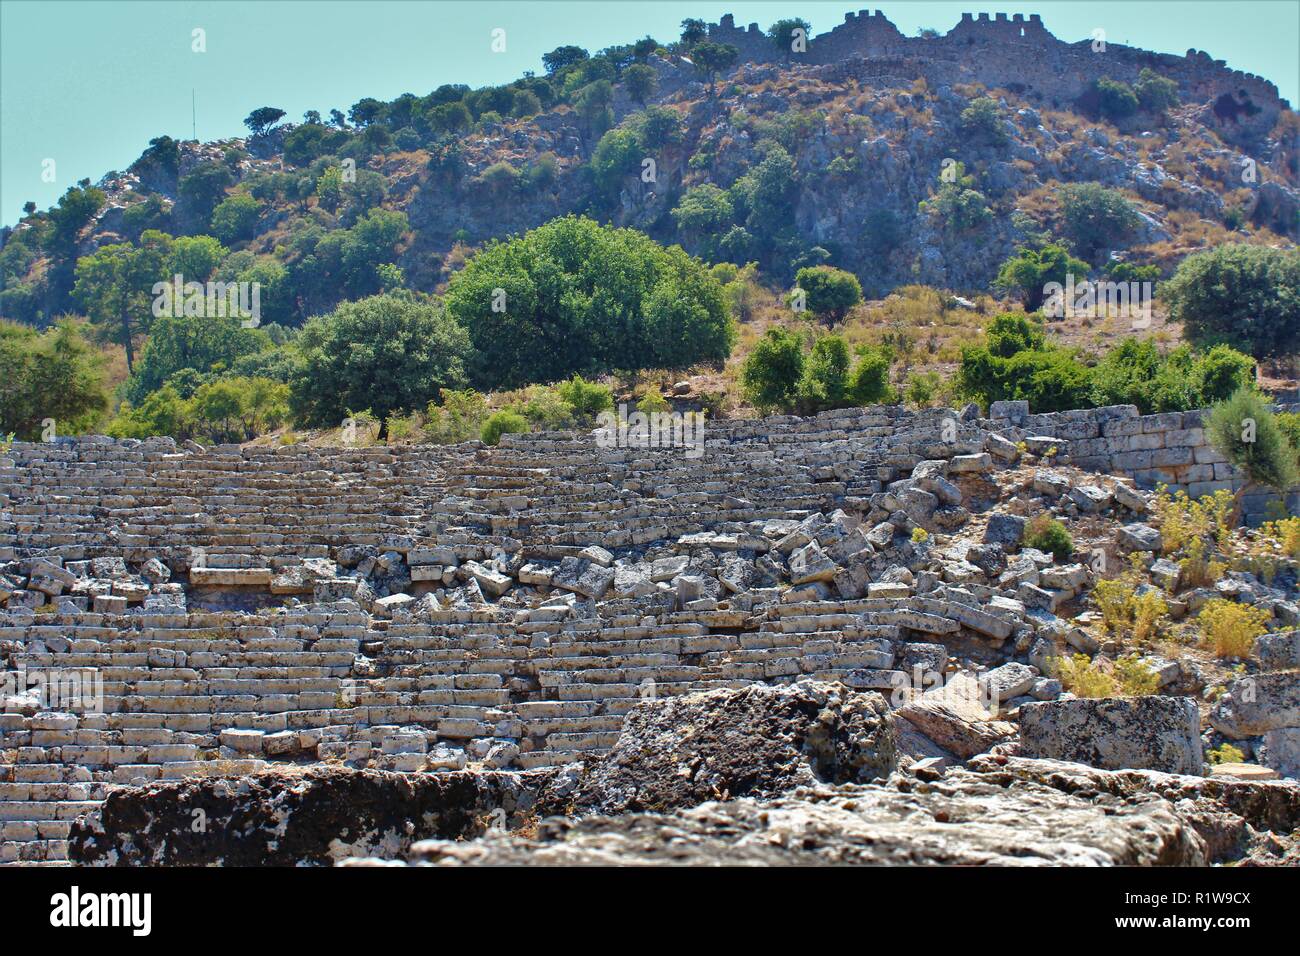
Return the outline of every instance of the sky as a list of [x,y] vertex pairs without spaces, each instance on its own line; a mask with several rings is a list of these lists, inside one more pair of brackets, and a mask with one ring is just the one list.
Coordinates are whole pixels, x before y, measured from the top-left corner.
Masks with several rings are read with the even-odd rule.
[[[387,100],[406,92],[423,94],[444,83],[465,83],[473,87],[510,82],[528,69],[542,74],[541,55],[559,45],[576,44],[593,51],[649,35],[665,42],[678,38],[680,21],[690,16],[713,22],[729,11],[740,26],[798,14],[810,22],[814,36],[832,28],[865,2],[639,2],[635,0],[472,0],[257,0],[102,2],[75,0],[0,0],[0,225],[16,223],[26,200],[47,208],[74,182],[126,168],[156,135],[211,140],[245,134],[242,119],[258,106],[276,105],[297,121],[306,109],[343,109],[366,96]],[[1086,39],[1100,25],[1110,41],[1181,55],[1193,47],[1273,81],[1292,104],[1300,102],[1300,0],[1165,0],[1161,2],[1034,2],[1025,8],[990,2],[875,2],[906,36],[925,26],[947,32],[965,11],[1039,12],[1047,29],[1066,42]],[[505,29],[505,52],[492,52],[492,30]],[[195,29],[204,31],[206,51],[193,51]]]

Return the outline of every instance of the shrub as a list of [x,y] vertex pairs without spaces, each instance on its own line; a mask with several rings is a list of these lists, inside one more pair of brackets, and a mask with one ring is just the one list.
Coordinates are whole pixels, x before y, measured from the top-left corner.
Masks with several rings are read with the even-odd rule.
[[1128,84],[1103,77],[1095,84],[1100,115],[1112,121],[1125,118],[1136,113],[1139,103],[1138,97]]
[[656,386],[652,385],[646,388],[637,404],[637,410],[647,415],[657,412],[663,412],[671,409],[671,405]]
[[1142,109],[1153,114],[1162,114],[1178,104],[1178,87],[1176,81],[1164,77],[1147,67],[1143,67],[1133,88]]
[[1282,491],[1300,482],[1300,471],[1297,467],[1296,454],[1263,398],[1251,388],[1240,388],[1229,399],[1212,407],[1205,426],[1208,439],[1216,450],[1246,474],[1249,483],[1238,492],[1238,499],[1252,485],[1263,485]]
[[805,293],[807,309],[824,321],[830,323],[841,322],[850,309],[862,300],[862,291],[858,279],[851,273],[825,265],[799,269],[796,275],[796,285]]
[[1072,538],[1063,523],[1045,514],[1040,514],[1029,523],[1024,539],[1025,546],[1052,554],[1060,561],[1068,560],[1072,556],[1074,549]]
[[0,436],[14,434],[23,441],[40,439],[45,418],[53,418],[59,434],[72,434],[93,427],[108,409],[103,359],[84,338],[79,328],[70,320],[61,321],[55,328],[39,333],[30,327],[0,320],[0,432]]
[[961,113],[960,122],[963,132],[977,139],[996,145],[1006,144],[1008,138],[1004,126],[1001,108],[996,100],[986,96],[973,100]]
[[741,376],[742,390],[747,400],[762,412],[793,406],[804,371],[804,356],[800,337],[778,326],[768,329],[753,349],[742,367]]
[[1211,646],[1216,656],[1222,658],[1246,658],[1252,651],[1256,638],[1268,632],[1268,624],[1272,616],[1270,611],[1215,597],[1203,606],[1197,619],[1203,637]]
[[1197,540],[1212,539],[1221,545],[1228,540],[1232,529],[1233,496],[1225,488],[1194,500],[1183,490],[1171,496],[1163,484],[1152,501],[1152,510],[1162,537],[1162,545],[1165,553],[1175,553]]
[[891,357],[887,351],[878,348],[864,347],[858,350],[858,362],[849,379],[847,396],[855,405],[864,406],[891,401],[892,395],[889,380]]
[[556,387],[560,396],[571,408],[575,417],[580,421],[590,421],[601,412],[613,406],[612,390],[607,386],[585,380],[579,375],[575,374],[570,380],[560,382]]
[[1065,287],[1068,275],[1073,275],[1076,281],[1081,281],[1088,275],[1089,267],[1087,263],[1070,255],[1064,246],[1057,244],[1047,244],[1037,249],[1029,248],[1023,249],[1002,264],[994,284],[997,288],[1019,295],[1024,308],[1029,312],[1037,311],[1043,304],[1046,284],[1053,281]]
[[1102,698],[1120,696],[1144,696],[1152,694],[1158,689],[1158,676],[1153,672],[1135,655],[1123,657],[1116,661],[1112,672],[1107,672],[1100,663],[1092,661],[1085,654],[1076,654],[1070,657],[1053,658],[1049,664],[1049,672],[1061,680],[1066,690],[1081,698]]
[[803,393],[813,399],[818,407],[841,408],[846,402],[848,390],[848,378],[850,366],[850,355],[847,344],[842,337],[834,335],[820,337],[814,344],[812,350],[805,363]]
[[481,440],[488,445],[497,445],[502,435],[507,433],[514,434],[530,432],[529,422],[521,415],[513,411],[503,410],[494,413],[488,417],[482,429]]
[[1155,693],[1159,687],[1159,676],[1143,662],[1137,654],[1120,657],[1115,663],[1115,676],[1121,696],[1147,696]]
[[1132,204],[1119,192],[1096,183],[1069,184],[1063,188],[1062,213],[1066,235],[1073,240],[1078,251],[1090,260],[1099,253],[1122,245],[1135,231],[1140,219]]
[[428,441],[438,444],[447,444],[467,441],[480,436],[488,414],[488,410],[485,396],[471,389],[458,390],[440,389],[441,406],[430,402],[425,413],[425,436]]
[[929,533],[925,528],[918,526],[912,530],[910,541],[914,544],[923,544],[929,540]]
[[1206,346],[1224,342],[1257,358],[1290,356],[1300,352],[1300,250],[1237,244],[1187,256],[1161,288],[1172,320],[1184,323],[1184,332],[1191,342]]
[[1240,763],[1245,761],[1245,753],[1240,749],[1229,743],[1223,742],[1220,746],[1206,750],[1205,754],[1207,762],[1212,765],[1217,765],[1229,763]]
[[1116,696],[1119,687],[1114,677],[1101,669],[1082,653],[1067,657],[1053,658],[1049,667],[1049,672],[1061,681],[1064,689],[1078,697],[1085,698],[1102,698]]
[[1148,643],[1156,637],[1160,626],[1169,614],[1169,607],[1159,592],[1155,590],[1148,590],[1134,596],[1131,606],[1134,640],[1143,644]]
[[1094,600],[1102,617],[1101,628],[1112,633],[1121,633],[1130,621],[1130,613],[1135,590],[1127,580],[1118,578],[1098,580],[1092,592]]
[[228,244],[252,238],[255,232],[262,205],[255,198],[245,193],[236,193],[218,203],[211,216],[211,227],[213,235],[224,243]]

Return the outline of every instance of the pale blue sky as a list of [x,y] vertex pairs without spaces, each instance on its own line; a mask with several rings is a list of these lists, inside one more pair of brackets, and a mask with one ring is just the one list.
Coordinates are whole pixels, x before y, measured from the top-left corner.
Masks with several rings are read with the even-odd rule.
[[[155,135],[191,136],[191,89],[197,100],[197,134],[205,140],[244,134],[242,119],[255,107],[274,104],[296,121],[305,109],[344,109],[366,95],[388,100],[404,92],[422,94],[447,81],[479,86],[510,81],[529,68],[543,73],[540,56],[570,42],[592,50],[650,35],[664,42],[677,38],[679,21],[692,16],[712,21],[730,11],[738,23],[767,25],[784,15],[803,15],[819,35],[842,21],[844,12],[868,6],[867,2],[615,2],[596,0],[534,0],[530,2],[422,2],[418,0],[222,0],[218,2],[80,2],[76,0],[0,0],[0,223],[13,224],[29,198],[45,209],[76,180],[127,167]],[[1192,46],[1273,81],[1293,105],[1300,99],[1300,0],[1145,2],[1036,2],[1020,7],[990,1],[874,3],[908,36],[924,25],[945,32],[967,11],[1040,12],[1048,29],[1065,41],[1085,39],[1100,25],[1112,41],[1180,55]],[[507,29],[507,52],[490,52],[490,32],[495,26]],[[206,30],[207,53],[191,53],[191,30]],[[56,159],[56,182],[41,182],[42,160]]]

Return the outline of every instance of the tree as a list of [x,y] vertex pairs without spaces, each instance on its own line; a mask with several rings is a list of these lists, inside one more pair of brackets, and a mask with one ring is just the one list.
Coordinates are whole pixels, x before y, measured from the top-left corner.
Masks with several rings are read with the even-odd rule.
[[574,64],[587,60],[589,56],[588,51],[580,47],[572,45],[565,45],[557,48],[543,55],[542,60],[548,74],[555,74]]
[[354,411],[369,409],[380,419],[429,405],[443,388],[460,388],[466,383],[465,364],[471,346],[464,329],[436,302],[423,300],[409,293],[393,293],[341,304],[334,312],[308,320],[294,345],[295,355],[290,380],[290,406],[295,417],[306,425],[336,427]]
[[1139,79],[1133,88],[1142,109],[1154,115],[1162,115],[1178,104],[1178,86],[1176,81],[1164,77],[1147,67],[1143,67],[1139,75]]
[[213,211],[211,218],[212,231],[218,239],[228,244],[252,238],[255,234],[257,222],[261,211],[261,204],[249,194],[242,192],[237,192],[218,204]]
[[479,387],[508,388],[615,369],[678,368],[704,361],[721,362],[730,353],[734,332],[722,287],[701,264],[676,246],[667,250],[639,231],[601,226],[586,217],[566,216],[504,242],[490,243],[450,280],[446,298],[448,310],[468,329],[476,350],[474,376]]
[[1036,249],[1028,248],[1022,249],[1013,257],[1005,261],[1000,268],[994,286],[1004,291],[1019,295],[1023,306],[1027,312],[1035,312],[1042,306],[1045,296],[1045,285],[1051,281],[1065,286],[1070,275],[1080,282],[1088,276],[1089,268],[1088,263],[1070,256],[1064,245],[1048,244]]
[[781,327],[767,329],[746,360],[741,371],[742,391],[748,401],[761,412],[768,412],[773,409],[792,407],[797,398],[800,383],[803,379],[805,360],[800,336]]
[[709,258],[715,258],[720,250],[720,238],[734,222],[734,209],[729,193],[711,183],[704,183],[689,188],[671,213],[678,230],[685,236],[702,246],[704,254]]
[[234,176],[224,164],[214,161],[208,161],[197,166],[188,174],[180,179],[178,190],[189,212],[197,219],[206,223],[215,207],[225,195],[225,190],[235,182]]
[[1138,108],[1138,97],[1128,84],[1103,77],[1096,82],[1095,87],[1099,112],[1102,117],[1112,121],[1120,120],[1135,114]]
[[707,26],[704,20],[696,18],[688,18],[681,21],[681,42],[689,47],[705,39],[707,35]]
[[53,419],[57,434],[75,434],[94,426],[108,407],[103,358],[90,347],[75,324],[69,320],[61,321],[55,328],[39,333],[28,326],[0,320],[0,367],[5,371],[0,377],[0,437],[11,434],[22,440],[40,440],[46,419]]
[[189,369],[202,373],[227,369],[241,357],[271,348],[269,337],[261,329],[243,329],[240,318],[233,316],[176,317],[164,314],[154,321],[135,373],[127,384],[126,397],[137,406],[152,392],[160,388],[178,371]]
[[841,322],[850,309],[862,300],[862,291],[858,279],[851,273],[829,266],[817,266],[800,269],[796,275],[796,285],[805,293],[807,309],[827,324]]
[[263,135],[276,123],[286,115],[284,110],[268,106],[255,109],[245,118],[244,123],[248,128],[253,136]]
[[801,18],[784,18],[771,25],[766,33],[769,38],[787,59],[795,50],[796,42],[801,40],[806,44],[811,35],[811,27],[809,22]]
[[343,178],[341,169],[337,166],[329,166],[323,171],[316,184],[316,193],[320,206],[333,213],[337,209],[341,201],[343,189]]
[[152,316],[153,285],[166,280],[172,254],[172,238],[164,234],[147,230],[137,248],[125,243],[105,245],[77,262],[73,294],[99,335],[122,346],[126,354],[128,371],[134,370],[134,337],[149,328]]
[[866,346],[858,350],[858,361],[849,379],[847,395],[854,405],[865,406],[888,401],[893,397],[889,382],[889,378],[892,356],[888,350]]
[[320,112],[316,110],[306,110],[303,115],[303,120],[304,124],[315,125],[322,125],[322,116]]
[[628,95],[636,102],[644,107],[645,103],[654,93],[657,86],[657,75],[653,67],[639,63],[628,67],[624,72],[623,79]]
[[1078,252],[1092,262],[1098,254],[1122,245],[1137,229],[1140,218],[1133,206],[1121,193],[1094,182],[1067,185],[1063,190],[1062,211],[1066,235],[1073,241]]
[[730,44],[720,44],[709,42],[703,42],[693,47],[690,52],[690,57],[695,66],[708,80],[710,97],[714,92],[716,76],[728,69],[737,61],[738,49]]
[[1300,353],[1300,251],[1232,243],[1186,257],[1160,289],[1174,321],[1183,322],[1186,338],[1199,345],[1227,344],[1261,359],[1289,356]]
[[807,411],[811,413],[822,409],[843,407],[847,400],[851,359],[847,344],[842,337],[835,335],[825,335],[816,340],[810,354],[805,362],[804,376],[800,388],[801,399],[808,405]]
[[1212,408],[1205,423],[1206,435],[1212,447],[1245,474],[1247,481],[1235,494],[1233,524],[1239,519],[1243,499],[1251,491],[1263,485],[1282,493],[1300,482],[1300,473],[1297,468],[1296,453],[1262,396],[1251,387],[1243,387],[1225,401]]
[[365,127],[380,119],[384,115],[385,105],[380,101],[370,96],[362,99],[348,109],[348,119],[356,126]]

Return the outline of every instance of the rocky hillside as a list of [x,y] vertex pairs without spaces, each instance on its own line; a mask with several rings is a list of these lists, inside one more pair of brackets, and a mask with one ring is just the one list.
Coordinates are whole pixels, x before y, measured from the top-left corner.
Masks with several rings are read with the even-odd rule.
[[[810,40],[802,53],[780,48],[754,26],[742,31],[728,19],[666,45],[652,42],[548,61],[548,75],[476,92],[453,86],[387,103],[364,99],[333,120],[270,125],[246,139],[205,144],[158,139],[127,172],[108,174],[99,185],[106,196],[69,248],[32,239],[59,227],[58,214],[34,212],[5,236],[0,307],[6,317],[39,322],[72,307],[70,262],[110,242],[137,242],[146,227],[179,234],[217,234],[227,249],[221,272],[232,279],[272,260],[284,273],[269,318],[288,324],[396,281],[424,291],[436,290],[474,247],[574,211],[638,228],[710,260],[757,261],[770,281],[786,285],[799,265],[826,262],[855,272],[870,296],[915,282],[964,293],[988,291],[999,265],[1020,245],[1055,237],[1071,240],[1096,266],[1113,257],[1170,271],[1188,252],[1229,241],[1291,243],[1300,210],[1296,115],[1268,81],[1230,70],[1197,50],[1179,58],[1108,44],[1066,44],[1052,37],[1037,18],[965,18],[943,37],[905,39],[884,17],[864,14]],[[1060,211],[1062,184],[1097,182],[1129,198],[1139,215],[1136,227],[1097,242],[1072,235]],[[405,214],[369,245],[370,212],[377,207]],[[710,74],[701,69],[707,48],[734,48],[734,62]],[[400,280],[375,270],[389,261],[401,268]]]

